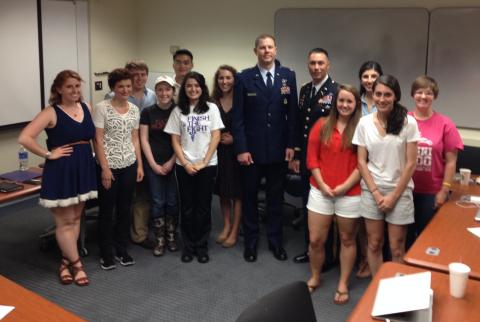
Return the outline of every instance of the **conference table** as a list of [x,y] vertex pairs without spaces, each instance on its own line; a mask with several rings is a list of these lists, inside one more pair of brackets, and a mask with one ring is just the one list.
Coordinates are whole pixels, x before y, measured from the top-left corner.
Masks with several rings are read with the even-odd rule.
[[[449,275],[438,272],[432,272],[431,287],[434,293],[433,300],[433,322],[448,322],[457,321],[468,322],[480,321],[480,309],[478,309],[480,301],[480,281],[470,279],[467,283],[467,287],[465,297],[460,300],[449,295]],[[349,322],[360,322],[379,321],[371,317],[372,310],[380,279],[394,277],[397,273],[408,274],[412,274],[427,271],[417,267],[391,262],[385,262],[381,267],[371,282],[347,320]]]
[[16,308],[8,314],[1,320],[2,322],[25,321],[48,321],[52,322],[59,321],[84,321],[83,319],[69,312],[57,305],[30,291],[1,275],[0,276],[0,305],[13,306]]
[[[23,189],[11,192],[0,192],[0,207],[4,207],[13,203],[19,202],[33,195],[38,194],[41,188],[41,184],[33,184],[29,183],[17,182],[22,185],[23,185]],[[43,170],[37,167],[33,167],[27,170],[34,172],[38,172],[40,176]],[[0,181],[5,181],[12,182],[9,180],[0,179]]]
[[[480,196],[480,185],[472,184],[465,186],[455,183],[452,187],[452,194],[448,202],[443,205],[412,246],[404,256],[404,261],[408,264],[432,270],[443,272],[448,274],[448,265],[452,262],[463,262],[471,268],[470,278],[480,280],[480,238],[467,231],[467,228],[474,227],[480,227],[480,222],[475,221],[474,218],[479,208],[464,208],[455,203],[464,195],[476,195]],[[432,248],[440,250],[438,255],[432,255]]]

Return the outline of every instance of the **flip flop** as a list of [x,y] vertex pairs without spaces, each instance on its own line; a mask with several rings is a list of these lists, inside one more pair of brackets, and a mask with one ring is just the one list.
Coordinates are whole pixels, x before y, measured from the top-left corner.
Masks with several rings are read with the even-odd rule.
[[320,287],[321,283],[317,283],[319,284],[313,285],[307,284],[308,289],[310,294],[314,293],[316,290],[316,289]]
[[[340,305],[344,305],[348,303],[349,301],[349,291],[342,292],[338,290],[336,290],[334,300],[333,299],[334,304]],[[343,297],[341,296],[346,296],[346,300],[345,298],[343,301],[336,298]]]

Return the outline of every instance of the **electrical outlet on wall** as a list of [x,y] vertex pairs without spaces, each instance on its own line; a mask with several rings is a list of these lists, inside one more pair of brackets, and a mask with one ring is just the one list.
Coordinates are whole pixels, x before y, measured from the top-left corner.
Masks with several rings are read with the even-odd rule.
[[95,91],[101,91],[103,88],[103,82],[101,81],[95,81]]

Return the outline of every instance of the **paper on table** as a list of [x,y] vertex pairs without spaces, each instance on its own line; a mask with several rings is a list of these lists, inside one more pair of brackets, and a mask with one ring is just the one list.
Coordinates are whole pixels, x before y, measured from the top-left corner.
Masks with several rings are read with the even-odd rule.
[[471,232],[473,234],[478,237],[480,237],[480,227],[470,227],[472,228],[467,228],[467,230]]
[[424,310],[430,307],[430,298],[431,272],[423,272],[420,273],[384,279],[380,280],[372,312],[372,316],[376,317],[403,312],[410,312],[418,310]]
[[0,305],[0,320],[2,319],[14,309],[16,307],[10,306],[8,306]]

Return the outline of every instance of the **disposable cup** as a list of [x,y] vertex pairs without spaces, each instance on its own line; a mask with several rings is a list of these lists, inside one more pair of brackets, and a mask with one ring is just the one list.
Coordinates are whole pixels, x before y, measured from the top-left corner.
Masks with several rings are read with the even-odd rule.
[[463,298],[465,294],[468,278],[468,276],[471,270],[470,267],[462,263],[449,263],[449,270],[450,292],[451,296],[458,298]]
[[461,168],[459,169],[461,178],[460,181],[461,185],[468,185],[470,181],[471,174],[471,170],[466,168]]

